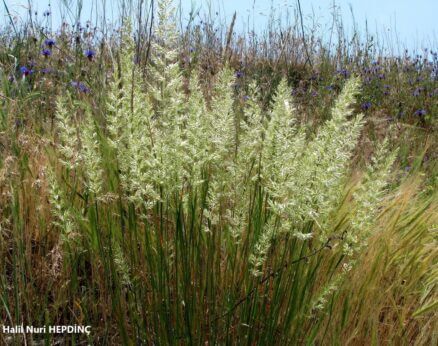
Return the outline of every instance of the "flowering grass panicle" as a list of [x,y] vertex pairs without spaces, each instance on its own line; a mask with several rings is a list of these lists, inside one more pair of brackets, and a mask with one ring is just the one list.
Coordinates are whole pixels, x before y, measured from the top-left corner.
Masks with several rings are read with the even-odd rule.
[[212,119],[207,110],[207,106],[200,85],[199,76],[196,72],[191,76],[189,88],[189,95],[187,101],[187,116],[186,123],[183,130],[183,137],[186,144],[186,149],[181,153],[182,159],[185,163],[185,169],[188,173],[189,179],[195,188],[204,182],[203,174],[207,171],[208,165],[211,160],[211,156],[209,152],[209,139]]
[[[265,158],[266,166],[267,190],[270,194],[269,202],[273,212],[279,216],[281,221],[277,227],[283,231],[290,232],[300,240],[305,241],[313,238],[313,232],[317,230],[321,243],[325,242],[330,234],[330,215],[340,204],[344,186],[348,172],[348,162],[356,145],[363,123],[360,115],[351,120],[347,119],[352,112],[351,107],[360,84],[357,78],[351,78],[345,85],[332,110],[332,119],[328,120],[317,133],[316,137],[306,142],[305,136],[294,125],[295,119],[293,108],[287,92],[287,85],[283,80],[279,85],[273,107],[270,121],[266,133]],[[266,255],[269,242],[277,232],[270,227],[267,234],[262,234],[255,248],[262,258]],[[264,261],[259,259],[258,266]]]
[[91,192],[98,196],[102,192],[104,179],[102,161],[100,150],[100,142],[95,124],[90,111],[86,111],[86,117],[81,136],[82,141],[81,158],[84,165],[83,166],[87,180],[86,184]]
[[261,233],[254,246],[254,248],[248,259],[248,260],[252,267],[251,274],[257,277],[261,277],[264,273],[263,268],[264,265],[273,240],[278,234],[279,230],[278,219],[272,216],[269,221],[265,223],[262,229]]
[[49,168],[47,168],[45,174],[47,178],[49,195],[49,200],[51,207],[52,214],[55,219],[52,223],[61,230],[60,239],[62,243],[68,247],[72,245],[72,241],[76,241],[79,236],[78,227],[75,217],[63,191],[60,187],[54,172]]
[[396,150],[390,151],[388,147],[388,141],[386,138],[379,146],[369,165],[359,186],[353,195],[354,205],[351,215],[351,229],[346,236],[347,240],[345,246],[345,252],[351,255],[353,251],[357,251],[366,245],[366,240],[370,235],[373,230],[377,213],[380,207],[390,175],[393,164],[397,154]]
[[263,151],[265,127],[265,117],[257,101],[259,94],[255,84],[249,86],[249,99],[246,101],[243,113],[243,119],[240,119],[238,131],[236,131],[237,135],[237,151],[236,149],[237,163],[240,171],[240,175],[244,175],[241,182],[245,184],[254,179],[260,178],[262,163],[261,156]]
[[128,286],[132,283],[130,277],[130,272],[129,267],[124,254],[118,242],[113,242],[112,247],[112,249],[114,257],[114,263],[116,270],[117,274],[121,277],[121,281],[122,285]]
[[159,1],[158,18],[158,23],[155,35],[152,41],[152,64],[150,68],[151,81],[149,85],[148,91],[154,102],[154,111],[159,117],[160,125],[164,127],[171,127],[177,124],[180,116],[182,103],[184,99],[182,87],[182,75],[179,67],[177,46],[178,40],[178,35],[175,24],[175,8],[172,0]]
[[77,130],[74,124],[73,117],[74,113],[68,104],[72,102],[70,96],[67,92],[67,94],[58,98],[56,105],[55,119],[57,120],[57,125],[59,132],[60,141],[59,142],[58,149],[62,156],[59,161],[70,170],[75,168],[79,164],[80,158],[79,151],[79,143]]
[[354,149],[356,147],[359,136],[364,124],[361,114],[352,119],[348,119],[352,112],[352,106],[359,89],[360,83],[358,78],[352,77],[347,81],[332,110],[332,117],[320,130],[315,138],[309,145],[306,150],[306,154],[305,165],[312,165],[308,169],[309,175],[309,179],[303,188],[310,193],[304,195],[310,208],[307,213],[321,228],[321,238],[327,237],[326,230],[328,216],[339,203],[342,196],[343,188],[348,172],[348,165]]
[[120,55],[120,63],[114,75],[114,80],[110,82],[107,106],[107,125],[109,137],[108,141],[115,150],[119,169],[121,182],[131,201],[137,204],[142,204],[148,207],[159,198],[156,191],[160,182],[159,168],[154,146],[154,140],[158,140],[157,132],[152,125],[153,114],[146,95],[138,66],[134,62],[134,42],[130,36],[131,30],[129,20],[122,31],[121,41],[123,51]]
[[285,206],[287,196],[282,195],[285,191],[286,183],[297,183],[295,180],[301,170],[301,160],[306,145],[305,132],[297,126],[297,116],[295,107],[289,93],[289,89],[286,80],[283,79],[277,87],[277,91],[274,97],[269,121],[266,128],[266,136],[263,153],[262,152],[263,174],[266,188],[271,197],[271,205],[280,215]]

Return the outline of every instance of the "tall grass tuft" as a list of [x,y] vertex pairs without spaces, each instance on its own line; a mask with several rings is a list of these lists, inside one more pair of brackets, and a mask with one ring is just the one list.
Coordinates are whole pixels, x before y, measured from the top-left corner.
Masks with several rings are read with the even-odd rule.
[[[16,335],[15,342],[43,340],[47,343],[126,344],[273,344],[366,344],[383,343],[406,344],[436,344],[437,218],[437,191],[428,191],[420,173],[405,179],[395,166],[398,150],[389,137],[375,144],[375,150],[365,167],[353,164],[367,123],[366,117],[356,111],[363,85],[356,75],[346,79],[326,118],[310,131],[285,77],[279,81],[268,104],[263,104],[264,94],[257,82],[251,83],[243,101],[237,87],[239,78],[227,62],[207,81],[201,69],[184,69],[178,61],[178,35],[172,1],[159,1],[158,23],[151,41],[150,61],[144,70],[140,64],[130,20],[126,18],[118,40],[119,50],[113,54],[114,71],[104,82],[97,101],[79,90],[59,96],[39,135],[25,129],[4,132],[9,156],[0,158],[0,315],[11,325],[92,325],[92,333],[88,335]],[[16,109],[8,103],[6,113]]]

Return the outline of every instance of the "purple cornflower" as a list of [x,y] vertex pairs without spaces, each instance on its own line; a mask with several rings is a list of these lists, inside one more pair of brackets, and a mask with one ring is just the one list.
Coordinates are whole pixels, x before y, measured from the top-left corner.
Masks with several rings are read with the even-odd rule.
[[96,52],[95,51],[91,49],[87,49],[84,53],[85,57],[86,56],[91,62],[92,60],[96,54]]
[[342,70],[338,70],[337,73],[345,78],[348,78],[350,74],[350,72],[346,69],[340,69]]
[[46,46],[49,46],[47,47],[52,48],[56,43],[57,42],[53,39],[46,39],[44,42]]
[[47,57],[51,56],[52,53],[50,49],[43,49],[41,53],[43,56],[47,58]]
[[23,126],[23,121],[20,119],[15,119],[15,127],[18,128]]
[[413,93],[413,96],[417,97],[421,95],[420,94],[423,89],[424,88],[419,87],[415,89]]
[[236,72],[235,75],[237,78],[240,78],[244,76],[244,75],[243,71],[240,71],[240,70]]
[[427,111],[423,109],[419,109],[417,110],[416,110],[414,114],[420,117],[425,116],[427,112],[425,112]]
[[363,110],[366,111],[371,108],[372,104],[371,102],[367,101],[368,102],[364,102],[361,107],[362,107]]
[[317,81],[318,79],[318,72],[315,72],[311,75],[310,80],[313,81]]
[[33,73],[33,70],[29,69],[25,66],[21,66],[23,67],[20,67],[20,71],[24,77],[29,75]]
[[371,84],[372,79],[370,78],[372,77],[365,77],[364,80],[364,84],[368,85]]
[[243,101],[247,101],[251,98],[247,95],[244,95],[243,97]]
[[90,90],[84,83],[76,81],[72,81],[70,84],[73,88],[81,92],[85,93],[89,93],[90,91]]

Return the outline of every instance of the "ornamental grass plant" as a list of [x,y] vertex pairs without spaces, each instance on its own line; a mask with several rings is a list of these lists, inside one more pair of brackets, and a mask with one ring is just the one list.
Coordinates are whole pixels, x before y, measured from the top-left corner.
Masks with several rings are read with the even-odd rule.
[[[358,345],[364,344],[431,345],[437,343],[437,194],[433,179],[426,179],[420,155],[409,176],[399,168],[402,147],[388,129],[385,137],[371,142],[372,153],[361,166],[356,161],[368,129],[367,109],[360,113],[363,83],[357,74],[345,78],[326,119],[319,119],[315,128],[309,129],[285,76],[278,82],[267,105],[259,83],[253,81],[243,102],[237,89],[239,77],[226,62],[208,82],[199,68],[184,69],[179,60],[179,38],[172,1],[159,1],[157,24],[150,47],[150,61],[145,69],[138,63],[130,19],[126,18],[117,41],[118,50],[108,55],[114,68],[92,97],[78,86],[58,94],[52,108],[36,120],[31,118],[26,125],[12,123],[15,116],[28,114],[11,96],[3,100],[0,167],[0,313],[5,325],[91,325],[91,335],[0,335],[2,343],[88,344],[105,345],[164,344],[299,345],[337,344]],[[23,100],[43,97],[31,91]]]

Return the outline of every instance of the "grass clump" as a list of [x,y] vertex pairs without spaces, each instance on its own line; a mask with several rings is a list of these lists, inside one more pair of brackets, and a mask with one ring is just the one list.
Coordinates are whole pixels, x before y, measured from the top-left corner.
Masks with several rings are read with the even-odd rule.
[[[396,170],[397,149],[389,137],[379,143],[365,168],[353,164],[368,119],[355,111],[363,83],[357,75],[346,79],[332,106],[329,118],[309,132],[285,77],[278,83],[268,106],[262,102],[264,96],[256,83],[251,83],[243,103],[236,88],[238,77],[227,63],[215,74],[210,88],[206,88],[199,69],[183,70],[178,62],[178,41],[171,1],[160,1],[159,22],[151,46],[151,60],[144,71],[136,59],[136,48],[128,19],[120,33],[120,54],[113,57],[115,69],[99,92],[98,103],[80,90],[57,97],[56,104],[38,130],[26,127],[3,132],[8,155],[0,160],[1,220],[0,224],[1,316],[11,324],[43,325],[80,324],[93,326],[91,335],[63,335],[62,343],[129,344],[270,344],[274,339],[278,344],[364,343],[433,344],[436,325],[436,191],[427,191],[421,177],[406,179]],[[48,343],[56,341],[54,335],[37,336]],[[15,109],[13,102],[5,108],[11,113]]]

